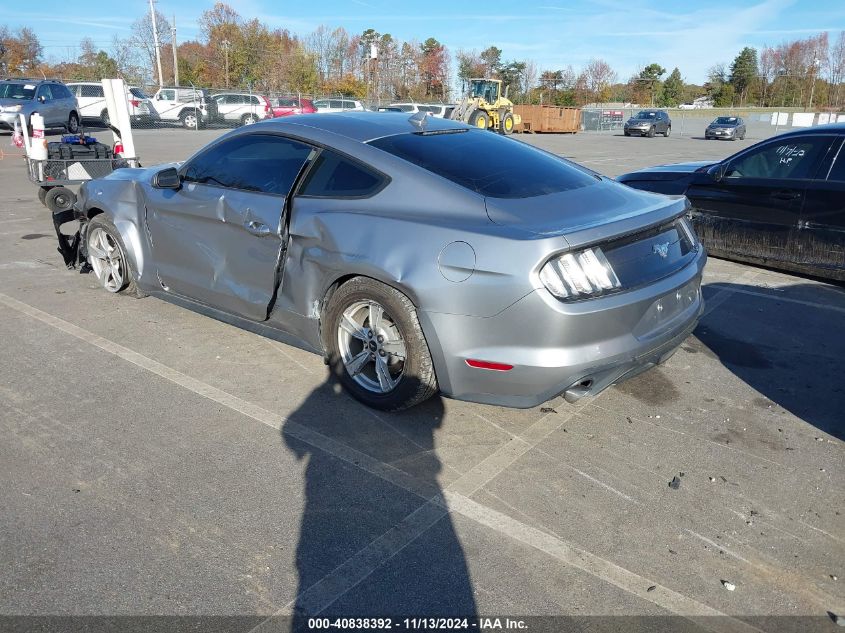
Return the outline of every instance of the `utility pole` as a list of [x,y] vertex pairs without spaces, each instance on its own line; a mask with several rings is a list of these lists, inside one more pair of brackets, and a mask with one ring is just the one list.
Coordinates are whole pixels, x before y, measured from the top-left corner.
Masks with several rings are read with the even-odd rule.
[[173,67],[174,71],[174,85],[178,87],[179,85],[179,76],[177,56],[176,22],[175,14],[174,13],[172,28],[171,27],[172,39]]
[[225,55],[225,86],[228,90],[229,86],[229,50],[231,46],[231,42],[227,39],[221,40],[221,47],[223,48]]
[[816,80],[816,69],[820,64],[819,60],[816,53],[814,53],[811,70],[811,90],[809,100],[808,110],[812,110],[812,105]]
[[159,40],[157,26],[155,9],[154,8],[154,0],[149,0],[154,43],[157,67],[158,73],[159,87],[163,87],[163,77],[161,61]]

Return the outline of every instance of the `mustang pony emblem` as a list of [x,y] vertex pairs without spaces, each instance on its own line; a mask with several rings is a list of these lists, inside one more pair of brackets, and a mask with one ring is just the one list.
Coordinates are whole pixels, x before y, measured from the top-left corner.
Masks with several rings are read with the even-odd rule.
[[662,258],[666,258],[668,255],[669,246],[669,242],[661,244],[653,244],[653,252],[658,255]]

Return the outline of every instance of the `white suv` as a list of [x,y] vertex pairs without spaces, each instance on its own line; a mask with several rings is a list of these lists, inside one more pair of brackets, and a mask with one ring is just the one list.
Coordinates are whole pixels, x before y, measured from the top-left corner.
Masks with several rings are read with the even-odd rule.
[[168,87],[158,89],[152,101],[154,106],[163,122],[180,122],[186,129],[197,129],[217,119],[216,103],[210,96],[207,90],[199,88]]
[[263,119],[273,117],[272,105],[267,97],[248,93],[220,93],[212,96],[212,100],[217,103],[217,120],[223,122],[244,125],[251,124]]
[[352,111],[363,111],[364,108],[360,101],[355,100],[336,98],[338,99],[325,99],[315,100],[313,103],[319,113],[326,113]]
[[[75,82],[66,84],[67,87],[76,98],[79,106],[79,112],[83,120],[98,121],[107,127],[110,123],[109,116],[105,101],[103,86],[101,82]],[[136,87],[126,86],[126,96],[131,122],[149,125],[158,120],[159,116],[150,99],[142,90]]]
[[387,107],[396,108],[404,112],[412,113],[427,112],[433,116],[439,118],[444,118],[448,106],[444,104],[422,104],[410,102],[405,102],[401,103],[392,103]]

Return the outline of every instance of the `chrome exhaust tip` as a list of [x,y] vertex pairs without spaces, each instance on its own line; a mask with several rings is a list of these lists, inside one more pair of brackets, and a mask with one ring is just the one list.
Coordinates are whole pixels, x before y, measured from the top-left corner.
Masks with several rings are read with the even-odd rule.
[[586,379],[574,384],[565,390],[563,395],[566,402],[573,404],[585,396],[588,395],[593,383],[592,379]]

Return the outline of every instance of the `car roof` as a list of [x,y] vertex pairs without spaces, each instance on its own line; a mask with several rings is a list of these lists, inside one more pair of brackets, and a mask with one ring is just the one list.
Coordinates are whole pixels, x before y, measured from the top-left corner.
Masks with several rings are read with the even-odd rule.
[[[329,132],[362,142],[367,142],[383,137],[422,131],[419,124],[415,123],[407,113],[385,112],[363,112],[315,114],[266,120],[250,126],[253,130],[261,128],[303,133],[302,128],[313,128]],[[432,132],[456,129],[473,129],[472,126],[459,122],[429,116],[425,118],[424,131]]]
[[812,127],[789,131],[771,138],[777,138],[818,134],[833,133],[845,133],[845,122],[838,122],[834,123],[812,126]]

